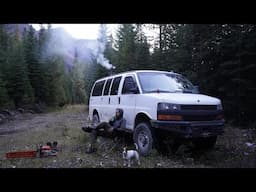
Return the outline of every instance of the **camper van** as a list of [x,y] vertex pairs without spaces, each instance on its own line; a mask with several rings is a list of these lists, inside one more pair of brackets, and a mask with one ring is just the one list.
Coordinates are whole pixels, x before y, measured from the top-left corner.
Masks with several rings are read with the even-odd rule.
[[124,112],[123,116],[126,120],[126,125],[124,131],[133,135],[134,142],[138,145],[138,150],[141,155],[147,155],[151,152],[153,147],[158,146],[162,141],[162,136],[169,136],[176,141],[183,140],[191,140],[195,145],[209,148],[214,147],[218,135],[222,135],[224,125],[223,108],[220,99],[205,95],[199,94],[198,87],[193,85],[187,78],[180,74],[165,71],[143,70],[136,70],[122,73],[99,79],[93,85],[90,96],[89,105],[89,118],[92,122],[97,123],[107,121],[114,115],[117,108],[121,108]]

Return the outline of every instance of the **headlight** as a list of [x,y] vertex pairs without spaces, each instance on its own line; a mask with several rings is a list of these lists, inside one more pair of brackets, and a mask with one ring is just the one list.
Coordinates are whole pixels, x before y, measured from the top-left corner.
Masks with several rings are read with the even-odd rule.
[[158,103],[158,111],[163,111],[161,110],[168,111],[173,111],[180,110],[180,105],[167,103]]
[[217,105],[217,110],[223,110],[222,104],[221,103]]
[[157,119],[161,121],[178,121],[182,120],[182,116],[180,115],[176,115],[178,114],[174,112],[181,110],[180,109],[180,105],[176,104],[166,103],[158,103],[158,106]]

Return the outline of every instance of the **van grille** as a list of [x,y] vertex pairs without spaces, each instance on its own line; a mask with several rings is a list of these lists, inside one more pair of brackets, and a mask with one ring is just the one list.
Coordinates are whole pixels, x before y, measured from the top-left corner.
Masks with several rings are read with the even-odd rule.
[[218,115],[185,115],[184,117],[183,115],[183,120],[186,121],[209,121],[216,120],[217,116]]
[[215,105],[181,105],[181,110],[217,110],[217,106]]

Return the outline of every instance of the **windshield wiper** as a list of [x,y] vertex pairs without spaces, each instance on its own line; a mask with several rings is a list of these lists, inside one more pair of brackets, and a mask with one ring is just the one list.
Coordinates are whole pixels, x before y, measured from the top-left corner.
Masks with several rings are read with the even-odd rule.
[[187,89],[183,89],[181,90],[176,90],[173,92],[178,93],[192,93],[192,90]]
[[170,93],[173,91],[163,90],[159,89],[155,89],[155,90],[146,91],[146,93],[156,93],[154,92],[158,93],[162,92],[163,93]]
[[193,93],[193,91],[191,90],[183,90],[183,93]]

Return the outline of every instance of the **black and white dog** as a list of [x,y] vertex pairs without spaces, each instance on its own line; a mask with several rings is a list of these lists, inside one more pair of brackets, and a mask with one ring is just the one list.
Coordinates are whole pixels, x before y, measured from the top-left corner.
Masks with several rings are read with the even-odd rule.
[[128,165],[129,168],[131,165],[132,160],[134,159],[136,160],[138,165],[140,165],[140,160],[138,151],[138,147],[136,143],[134,143],[136,148],[136,150],[127,150],[126,146],[125,148],[124,146],[123,151],[122,155],[123,153],[124,166]]

